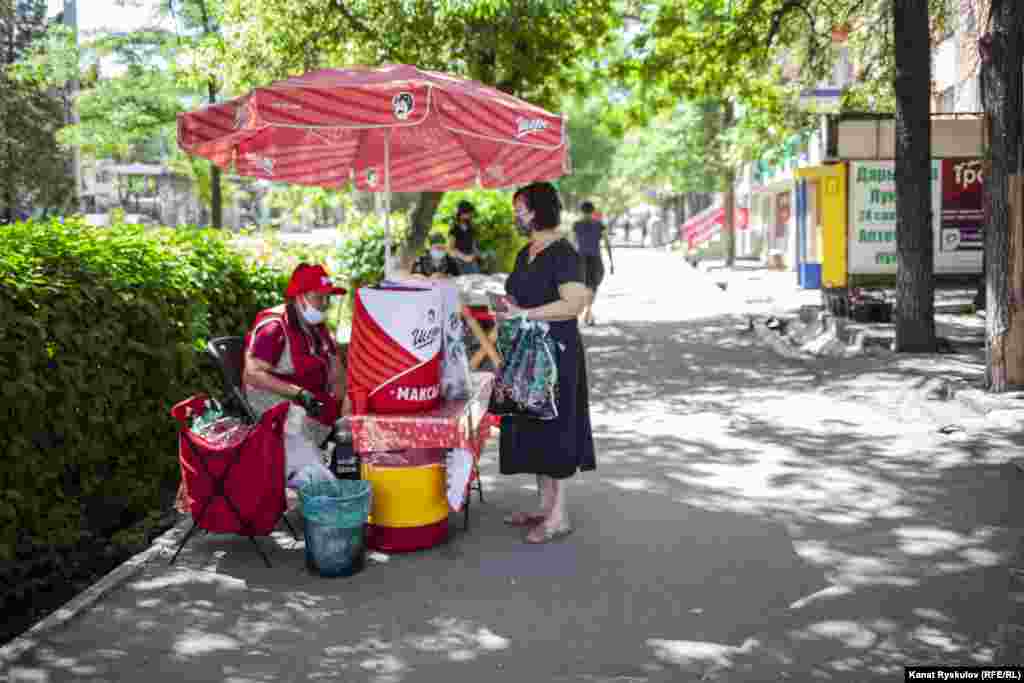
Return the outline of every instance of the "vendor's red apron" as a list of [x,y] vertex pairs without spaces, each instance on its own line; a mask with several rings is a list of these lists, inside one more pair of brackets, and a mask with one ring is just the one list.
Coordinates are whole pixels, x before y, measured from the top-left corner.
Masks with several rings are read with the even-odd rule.
[[[337,348],[329,334],[325,334],[323,329],[317,331],[325,345],[325,353],[319,357],[309,352],[310,341],[301,330],[296,330],[288,322],[284,305],[261,311],[257,316],[252,329],[246,338],[246,350],[251,347],[253,337],[259,329],[275,321],[282,321],[285,334],[285,346],[280,357],[271,374],[282,381],[293,384],[315,393],[332,393],[334,388],[331,381],[331,360],[337,353]],[[277,394],[246,385],[246,395],[257,414],[261,415],[275,405],[287,400]],[[323,443],[332,428],[313,419],[301,416],[302,432],[316,445]],[[293,425],[298,422],[291,414],[289,424]],[[293,406],[294,412],[299,413],[298,406]]]

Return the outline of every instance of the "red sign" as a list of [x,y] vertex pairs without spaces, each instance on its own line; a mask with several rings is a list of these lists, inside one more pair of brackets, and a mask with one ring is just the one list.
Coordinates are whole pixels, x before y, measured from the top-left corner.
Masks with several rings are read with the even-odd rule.
[[962,251],[976,251],[982,249],[983,243],[984,209],[983,194],[984,182],[981,159],[943,159],[941,172],[942,184],[942,197],[940,227],[940,250],[945,252]]
[[[681,227],[682,236],[687,240],[689,248],[693,248],[710,240],[713,236],[721,231],[725,213],[723,208],[709,208],[686,221]],[[749,210],[740,208],[735,210],[734,226],[736,231],[743,231],[749,228]]]
[[780,239],[785,237],[787,233],[787,229],[791,216],[791,196],[789,192],[785,192],[776,194],[776,224],[775,237]]

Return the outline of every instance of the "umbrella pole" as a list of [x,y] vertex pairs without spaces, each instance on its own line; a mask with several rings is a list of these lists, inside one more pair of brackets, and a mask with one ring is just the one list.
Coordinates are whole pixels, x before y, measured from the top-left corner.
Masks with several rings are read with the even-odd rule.
[[391,131],[389,128],[385,133],[384,165],[385,179],[385,278],[390,280],[393,275],[393,269],[391,253],[391,235],[390,224],[391,202],[390,163],[390,149]]

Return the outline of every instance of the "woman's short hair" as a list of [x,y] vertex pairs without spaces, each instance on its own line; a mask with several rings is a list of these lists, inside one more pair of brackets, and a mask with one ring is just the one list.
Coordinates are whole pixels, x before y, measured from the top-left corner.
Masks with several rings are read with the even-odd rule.
[[595,207],[593,203],[589,201],[584,201],[580,207],[581,212],[585,214],[589,214],[594,213]]
[[535,227],[546,229],[558,227],[561,222],[561,216],[562,204],[557,191],[550,182],[536,182],[516,190],[513,198],[513,202],[522,196],[529,209],[534,212]]

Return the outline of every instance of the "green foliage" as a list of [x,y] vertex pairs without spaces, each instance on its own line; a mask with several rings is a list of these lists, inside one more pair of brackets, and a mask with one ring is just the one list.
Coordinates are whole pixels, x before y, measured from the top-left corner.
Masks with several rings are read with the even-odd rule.
[[[895,40],[892,17],[893,0],[664,0],[647,8],[637,48],[629,59],[623,61],[619,72],[657,89],[662,97],[730,97],[753,104],[765,84],[789,83],[799,88],[814,86],[831,73],[836,53],[831,34],[835,28],[849,30],[850,61],[859,68],[843,102],[844,110],[892,111],[895,70],[893,57]],[[959,4],[943,0],[928,0],[932,33],[935,44],[948,34],[960,8]]]
[[46,3],[39,0],[0,0],[0,62],[0,220],[8,218],[21,206],[51,207],[64,205],[70,197],[73,188],[67,166],[68,158],[56,141],[56,132],[63,123],[64,109],[62,93],[50,91],[42,73],[30,67],[28,61],[32,59],[34,45],[46,41]]
[[175,425],[167,413],[174,403],[205,387],[196,352],[210,336],[244,334],[257,311],[279,302],[285,283],[280,273],[246,263],[217,232],[194,229],[152,229],[118,224],[102,229],[73,221],[16,224],[0,232],[0,314],[6,323],[0,330],[0,391],[4,396],[0,438],[7,446],[0,454],[0,559],[11,559],[17,546],[74,543],[87,521],[84,517],[92,502],[114,502],[140,518],[154,507],[161,484],[176,477]]
[[611,103],[606,88],[585,98],[580,97],[567,99],[564,108],[569,117],[569,133],[572,168],[572,174],[559,179],[559,189],[568,208],[574,208],[582,200],[605,192],[622,152],[622,110]]
[[568,85],[568,71],[580,57],[595,54],[607,35],[622,23],[612,0],[568,0],[557,2],[508,2],[492,0],[468,0],[461,2],[410,2],[406,0],[358,0],[341,3],[330,0],[310,0],[300,3],[283,3],[272,0],[225,0],[224,27],[224,55],[215,57],[223,61],[207,66],[223,73],[230,89],[238,92],[314,68],[335,67],[351,64],[405,63],[471,77],[544,106],[555,107]]
[[354,204],[351,193],[345,190],[277,183],[272,186],[267,195],[267,202],[270,207],[283,210],[279,224],[290,220],[296,223],[316,222],[316,217],[342,207],[350,211]]
[[[374,213],[354,216],[341,227],[342,239],[337,251],[337,273],[346,275],[350,283],[350,296],[358,286],[376,284],[384,278],[385,248],[385,229],[383,217]],[[390,224],[392,249],[394,253],[404,241],[407,230],[405,217],[399,214],[392,214]]]
[[450,192],[445,195],[436,214],[435,232],[447,233],[458,202],[464,199],[472,202],[476,210],[474,220],[479,248],[495,271],[509,273],[514,266],[516,257],[520,249],[527,244],[527,240],[519,234],[515,226],[515,216],[512,204],[512,192],[474,190],[462,192]]
[[64,143],[80,145],[84,153],[100,158],[113,158],[123,160],[136,160],[141,147],[148,141],[163,138],[173,146],[173,137],[176,133],[175,123],[177,114],[183,111],[182,98],[186,94],[167,71],[158,68],[131,65],[122,76],[100,80],[94,87],[84,90],[78,100],[80,124],[62,129],[61,138]]

